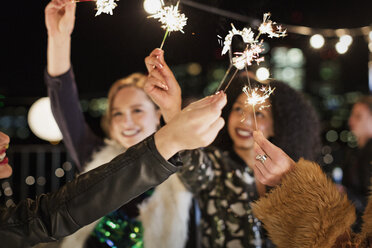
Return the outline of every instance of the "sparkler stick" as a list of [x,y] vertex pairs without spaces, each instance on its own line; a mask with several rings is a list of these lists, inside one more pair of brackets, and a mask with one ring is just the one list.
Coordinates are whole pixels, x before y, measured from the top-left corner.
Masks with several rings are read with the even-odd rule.
[[[245,65],[245,68],[247,79],[250,92],[251,93],[252,93],[252,89],[250,79],[248,72],[247,65]],[[253,113],[255,124],[255,129],[257,132],[258,128],[257,121],[255,110],[255,104],[252,104]],[[244,92],[244,89],[243,90]]]
[[169,32],[169,31],[168,27],[167,29],[162,42],[160,48],[161,49],[162,49],[165,42],[167,36]]
[[227,89],[233,80],[236,75],[238,71],[238,69],[236,68],[234,73],[227,85],[224,90],[225,93]]
[[224,76],[220,82],[217,88],[216,92],[218,92],[222,86],[225,81],[227,77],[230,72],[230,71],[233,66],[230,62],[230,64],[229,67]]

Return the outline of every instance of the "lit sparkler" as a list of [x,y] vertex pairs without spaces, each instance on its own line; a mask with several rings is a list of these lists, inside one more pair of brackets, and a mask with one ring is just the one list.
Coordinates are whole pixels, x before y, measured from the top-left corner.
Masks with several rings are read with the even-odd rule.
[[97,16],[101,14],[101,13],[105,13],[108,14],[113,15],[113,9],[118,5],[114,2],[119,0],[75,0],[73,1],[77,3],[80,2],[84,2],[95,1],[96,3],[97,11],[95,16]]
[[166,38],[169,33],[175,31],[179,31],[183,33],[183,27],[186,25],[187,21],[187,17],[183,14],[180,13],[178,9],[179,3],[178,1],[176,5],[177,6],[168,6],[164,7],[164,4],[162,0],[162,8],[155,14],[148,17],[149,18],[159,19],[159,22],[163,24],[161,27],[166,30],[160,49],[162,49],[163,46]]
[[[276,25],[276,23],[271,21],[270,19],[271,13],[265,13],[263,19],[263,23],[258,27],[259,33],[254,39],[254,33],[251,29],[245,28],[242,30],[237,30],[233,24],[231,24],[232,28],[226,36],[224,42],[224,46],[222,52],[222,56],[229,51],[230,61],[230,66],[217,89],[218,91],[224,83],[233,65],[236,69],[232,77],[226,87],[224,92],[230,84],[233,78],[236,74],[238,70],[242,70],[244,67],[248,75],[247,65],[248,66],[252,65],[252,62],[256,62],[258,64],[263,61],[264,61],[264,57],[260,57],[260,55],[264,50],[263,44],[263,40],[259,41],[260,34],[267,34],[270,38],[286,36],[286,31],[280,25]],[[233,55],[231,49],[232,39],[234,35],[240,35],[246,45],[246,49],[242,52],[235,52]]]
[[115,2],[115,0],[97,0],[96,4],[97,8],[97,12],[95,16],[97,16],[101,14],[101,13],[105,13],[108,14],[113,15],[113,9],[118,5]]
[[275,38],[282,37],[283,37],[287,35],[287,30],[282,28],[282,26],[280,25],[276,25],[276,22],[272,22],[270,19],[271,13],[265,13],[263,18],[263,22],[260,26],[259,28],[259,32],[262,34],[268,34],[269,39],[270,38],[277,37]]
[[251,28],[247,29],[247,28],[242,29],[244,30],[237,30],[233,24],[231,24],[232,28],[233,29],[229,31],[228,35],[226,35],[224,43],[224,46],[222,51],[222,55],[223,55],[230,50],[233,36],[235,35],[239,35],[242,36],[244,42],[247,43],[254,43],[254,34],[251,30]]
[[[242,90],[246,95],[247,99],[245,103],[252,106],[255,123],[256,131],[257,129],[257,123],[255,111],[255,107],[256,105],[265,103],[272,93],[274,92],[275,88],[271,88],[270,86],[261,86],[261,88],[257,88],[259,87],[253,89],[249,86],[244,86]],[[261,106],[260,106],[259,110],[263,110],[261,109],[271,106],[269,105],[263,105]]]

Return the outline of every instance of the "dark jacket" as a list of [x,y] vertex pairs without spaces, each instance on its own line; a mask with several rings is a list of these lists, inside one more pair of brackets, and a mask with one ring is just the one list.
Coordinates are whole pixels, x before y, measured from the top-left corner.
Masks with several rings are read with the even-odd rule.
[[39,195],[36,200],[26,199],[14,207],[0,209],[0,247],[27,247],[38,243],[54,241],[71,234],[82,227],[113,211],[140,194],[162,182],[178,169],[177,167],[163,159],[156,149],[153,136],[130,148],[124,153],[115,158],[110,162],[98,168],[80,176],[54,193]]

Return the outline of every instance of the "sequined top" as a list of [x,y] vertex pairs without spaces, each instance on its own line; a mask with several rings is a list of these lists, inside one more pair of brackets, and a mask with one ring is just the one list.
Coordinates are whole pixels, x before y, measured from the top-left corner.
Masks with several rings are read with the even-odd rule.
[[250,203],[258,199],[258,194],[255,183],[253,172],[235,152],[222,152],[217,149],[209,148],[204,150],[187,151],[182,155],[184,166],[179,173],[180,178],[188,189],[192,191],[198,199],[201,211],[202,247],[252,247],[256,248],[261,247],[267,247],[263,237],[263,232],[260,221],[253,216]]

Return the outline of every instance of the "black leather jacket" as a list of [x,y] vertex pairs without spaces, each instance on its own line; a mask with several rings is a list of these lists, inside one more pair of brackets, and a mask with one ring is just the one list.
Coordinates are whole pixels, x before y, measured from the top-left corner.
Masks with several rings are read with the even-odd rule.
[[157,151],[153,136],[151,136],[140,143],[134,146],[108,163],[80,176],[67,184],[54,193],[39,195],[36,200],[27,199],[13,207],[0,209],[0,247],[10,248],[15,247],[27,247],[38,243],[55,241],[74,232],[82,227],[113,211],[140,194],[164,181],[173,173],[177,171],[177,167],[165,160]]

